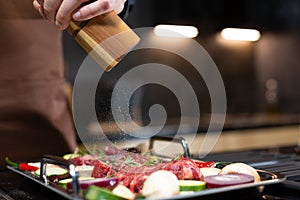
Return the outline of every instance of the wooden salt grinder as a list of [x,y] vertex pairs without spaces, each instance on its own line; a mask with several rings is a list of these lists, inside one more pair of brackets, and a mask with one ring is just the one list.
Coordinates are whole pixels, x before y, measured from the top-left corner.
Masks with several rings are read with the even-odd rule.
[[68,32],[74,37],[77,42],[86,52],[90,54],[93,59],[106,71],[108,71],[118,64],[121,59],[138,43],[140,39],[120,17],[113,11],[96,17],[90,20],[82,22],[72,21],[67,29]]

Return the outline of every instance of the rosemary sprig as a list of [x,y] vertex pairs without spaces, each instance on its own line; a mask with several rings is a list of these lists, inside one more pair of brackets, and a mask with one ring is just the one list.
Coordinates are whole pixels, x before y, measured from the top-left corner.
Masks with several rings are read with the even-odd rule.
[[183,157],[183,154],[179,154],[172,159],[174,161],[175,160],[179,160],[182,155]]
[[162,161],[162,160],[157,157],[153,156],[151,156],[148,160],[143,163],[143,166],[146,166],[153,167],[163,162]]
[[131,166],[138,166],[139,164],[129,155],[128,155],[125,160],[126,161],[124,161],[126,165]]

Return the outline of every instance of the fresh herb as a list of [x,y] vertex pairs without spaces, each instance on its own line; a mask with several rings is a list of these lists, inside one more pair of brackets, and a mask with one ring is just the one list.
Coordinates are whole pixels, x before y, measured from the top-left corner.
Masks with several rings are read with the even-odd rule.
[[230,164],[233,164],[230,162],[219,162],[215,163],[215,168],[217,168],[221,169]]
[[151,156],[148,160],[143,163],[144,167],[145,166],[153,167],[156,166],[161,163],[162,163],[162,160],[157,157],[153,156]]
[[102,161],[105,160],[106,160],[107,156],[103,150],[101,151],[100,151],[96,154],[94,155],[97,155],[97,158]]
[[183,155],[184,154],[179,154],[172,159],[174,161],[175,160],[179,160]]
[[139,164],[129,155],[128,155],[125,160],[126,161],[124,161],[126,165],[131,166],[138,166]]
[[82,147],[77,147],[74,153],[74,154],[77,153],[81,155],[87,155],[91,153],[87,150],[89,149],[85,149],[87,148],[80,146]]
[[115,177],[115,174],[110,174],[112,175],[107,175],[106,178],[111,178]]

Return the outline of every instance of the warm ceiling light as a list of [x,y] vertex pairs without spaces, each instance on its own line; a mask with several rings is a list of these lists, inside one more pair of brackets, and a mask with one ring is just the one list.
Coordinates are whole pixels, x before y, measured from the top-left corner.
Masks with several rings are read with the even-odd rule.
[[154,31],[157,36],[172,37],[189,38],[193,38],[197,36],[198,34],[199,33],[197,28],[193,26],[174,25],[157,25],[154,29]]
[[255,41],[259,40],[260,36],[260,32],[254,29],[250,29],[232,28],[226,28],[221,31],[221,33],[222,37],[227,40],[231,40],[248,41]]

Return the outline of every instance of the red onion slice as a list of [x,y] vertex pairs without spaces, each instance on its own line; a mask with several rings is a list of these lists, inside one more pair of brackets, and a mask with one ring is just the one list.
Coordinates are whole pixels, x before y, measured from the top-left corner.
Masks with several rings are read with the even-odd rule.
[[[113,177],[111,178],[99,178],[88,180],[83,180],[79,181],[80,188],[84,190],[88,188],[91,185],[93,185],[104,188],[109,188],[114,186],[119,182],[118,179],[119,178]],[[72,190],[72,182],[68,182],[67,185],[67,190]]]
[[205,177],[206,184],[207,188],[218,188],[228,186],[237,185],[241,184],[250,183],[254,182],[254,177],[250,175],[246,174],[241,174],[222,174],[209,176]]

